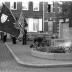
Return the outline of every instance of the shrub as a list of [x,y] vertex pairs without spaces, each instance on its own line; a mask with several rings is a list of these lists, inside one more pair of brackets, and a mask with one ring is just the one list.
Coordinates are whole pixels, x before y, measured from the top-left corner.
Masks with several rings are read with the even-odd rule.
[[46,52],[48,50],[44,47],[38,47],[37,50],[42,52]]
[[53,53],[65,53],[65,48],[61,47],[55,47],[51,49],[50,52]]

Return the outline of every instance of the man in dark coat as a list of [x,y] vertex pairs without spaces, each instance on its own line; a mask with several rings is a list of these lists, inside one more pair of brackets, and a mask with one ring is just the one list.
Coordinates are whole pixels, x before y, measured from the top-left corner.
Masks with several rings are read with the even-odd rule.
[[24,29],[23,40],[23,45],[26,45],[27,43],[27,31],[28,30]]
[[3,40],[3,42],[6,42],[7,40],[7,33],[4,33]]
[[16,37],[12,36],[12,40],[13,44],[16,44]]
[[5,32],[1,32],[1,39],[3,42],[4,33]]

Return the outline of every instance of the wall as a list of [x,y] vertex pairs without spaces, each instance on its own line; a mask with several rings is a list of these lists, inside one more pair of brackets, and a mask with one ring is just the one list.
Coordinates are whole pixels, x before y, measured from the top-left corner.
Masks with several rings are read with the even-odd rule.
[[53,2],[53,12],[48,12],[48,3],[46,2],[44,2],[44,31],[49,33],[48,25],[50,20],[51,22],[52,20],[53,24],[52,30],[53,28],[52,33],[52,34],[56,34],[58,37],[59,31],[59,26],[58,19],[57,15],[59,11],[59,7],[58,9],[59,5],[57,2]]
[[[23,11],[23,15],[27,18],[43,18],[43,3],[41,1],[39,5],[40,10],[38,11],[33,11],[33,2],[29,2],[29,10],[23,10],[22,9],[22,2],[17,2],[17,10],[11,10],[14,16],[19,18],[19,16],[21,12],[21,10]],[[9,9],[10,7],[10,2],[5,2],[6,5]]]

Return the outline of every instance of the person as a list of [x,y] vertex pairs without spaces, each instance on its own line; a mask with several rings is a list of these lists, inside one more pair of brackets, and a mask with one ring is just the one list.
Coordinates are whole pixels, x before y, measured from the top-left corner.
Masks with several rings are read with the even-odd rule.
[[16,37],[14,36],[12,36],[12,40],[13,44],[16,44]]
[[6,42],[7,40],[7,33],[5,32],[4,31],[3,42]]
[[26,45],[27,43],[27,31],[28,30],[24,29],[23,40],[23,45]]
[[3,41],[4,32],[1,32],[1,40]]
[[28,25],[25,18],[24,19],[24,24],[23,28],[24,26],[23,38],[23,45],[26,45],[27,43],[27,29]]

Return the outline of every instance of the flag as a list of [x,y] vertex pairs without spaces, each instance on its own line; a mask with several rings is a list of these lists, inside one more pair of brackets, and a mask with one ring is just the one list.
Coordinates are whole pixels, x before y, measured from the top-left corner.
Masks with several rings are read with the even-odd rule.
[[20,34],[18,38],[19,38],[23,37],[24,29],[24,20],[23,13],[22,10],[19,18],[19,19],[17,23],[17,28],[20,29]]
[[24,17],[24,27],[27,27],[28,25],[26,19]]
[[23,28],[23,30],[25,26],[26,28],[28,25],[25,18],[23,17],[23,13],[22,10],[18,21],[18,26],[19,28]]
[[19,37],[22,37],[24,33],[24,27],[28,26],[27,25],[27,23],[24,17],[23,16],[23,12],[21,10],[21,13],[17,24],[19,25],[17,25],[18,27],[16,28],[20,29],[20,33]]
[[15,27],[15,19],[12,14],[10,10],[6,7],[7,6],[3,4],[0,15],[0,31],[3,31],[8,33],[16,37],[18,37],[20,32],[18,28],[17,30]]
[[23,28],[24,26],[24,21],[23,12],[21,12],[18,22],[18,25],[19,29]]

